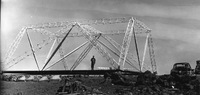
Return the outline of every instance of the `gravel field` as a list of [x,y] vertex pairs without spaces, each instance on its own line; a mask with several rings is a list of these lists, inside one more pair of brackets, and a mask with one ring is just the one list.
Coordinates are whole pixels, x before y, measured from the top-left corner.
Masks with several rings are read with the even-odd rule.
[[5,81],[1,81],[1,95],[22,95],[20,94],[25,95],[55,95],[56,92],[59,87],[60,85],[61,87],[62,83],[54,81],[52,82],[15,82]]
[[[197,93],[198,90],[183,91],[169,88],[163,87],[156,84],[150,85],[145,85],[133,86],[135,85],[129,86],[113,85],[109,80],[104,83],[102,83],[103,81],[103,77],[75,77],[77,78],[73,78],[69,81],[79,81],[84,85],[91,88],[97,89],[107,95],[199,95],[199,93]],[[63,86],[64,82],[64,81],[54,81],[46,82],[48,81],[38,82],[30,82],[32,81],[26,82],[19,82],[5,81],[1,81],[1,93],[0,95],[55,95],[60,86]],[[136,78],[131,77],[132,82],[136,81]],[[198,88],[199,89],[200,91],[200,88]],[[119,94],[122,93],[124,94]]]
[[[5,81],[1,81],[1,95],[55,95],[59,87],[63,85],[64,81],[58,82],[60,81],[54,81],[46,82],[48,81],[38,82],[30,82],[32,81],[26,82],[19,82]],[[102,77],[92,77],[94,78],[89,77],[87,78],[74,78],[71,80],[78,80],[82,82],[86,86],[98,89],[103,92],[106,92],[106,94],[110,94],[111,95],[116,90],[114,89],[124,88],[124,86],[119,86],[113,85],[109,82],[107,82],[102,84],[100,83],[104,80],[103,79]]]

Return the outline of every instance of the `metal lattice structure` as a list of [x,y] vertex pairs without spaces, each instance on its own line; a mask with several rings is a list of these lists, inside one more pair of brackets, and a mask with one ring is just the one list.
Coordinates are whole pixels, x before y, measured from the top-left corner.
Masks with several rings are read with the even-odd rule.
[[[145,69],[151,70],[152,72],[156,72],[156,65],[153,42],[151,34],[151,30],[142,22],[132,17],[126,18],[111,18],[107,19],[89,20],[66,21],[66,22],[45,23],[36,25],[31,25],[23,28],[19,33],[14,41],[11,45],[6,55],[4,63],[4,68],[8,69],[17,64],[23,60],[28,56],[33,55],[34,59],[39,70],[46,70],[57,64],[62,61],[65,70],[74,70],[81,62],[87,55],[93,47],[102,55],[112,67],[116,69],[120,69],[124,70],[125,68],[124,66],[126,63],[136,70],[141,71]],[[64,55],[63,50],[61,46],[67,37],[83,37],[89,41],[84,43],[70,52]],[[19,45],[26,31],[27,37],[30,45],[31,51],[27,51],[22,55],[12,59],[12,57]],[[102,25],[117,24],[121,23],[128,23],[126,30],[121,30],[105,31],[103,32],[93,27],[92,25]],[[50,49],[45,61],[45,65],[41,68],[38,66],[37,57],[35,53],[40,51],[44,47],[51,43],[52,41],[53,43]],[[37,44],[37,46],[33,47],[31,40],[28,33],[30,31],[37,32],[42,34],[48,36],[48,38],[43,40],[42,42]],[[140,34],[146,34],[146,41],[143,54],[143,59],[141,60],[138,50],[137,43],[136,35]],[[71,67],[65,64],[66,62],[66,58],[81,48],[86,45],[88,44]],[[51,60],[54,56],[56,52],[59,52],[61,58],[59,59],[50,66],[46,67]],[[136,49],[137,56],[131,55],[130,46],[131,42],[133,37]],[[113,36],[115,35],[124,35],[124,40],[123,38],[122,44],[120,44],[109,36]],[[144,62],[147,50],[149,51],[150,65],[149,65]],[[100,40],[100,38],[105,39],[112,47],[110,47]],[[61,28],[55,32],[51,32],[47,29],[51,29],[54,28]],[[71,30],[75,28],[79,29],[77,33],[71,33]],[[118,61],[112,57],[112,56],[109,52],[117,56],[119,59]],[[52,50],[56,43],[58,44],[56,48]],[[138,67],[134,65],[139,65],[139,69]],[[135,62],[131,62],[132,59]],[[150,69],[147,68],[150,67]]]

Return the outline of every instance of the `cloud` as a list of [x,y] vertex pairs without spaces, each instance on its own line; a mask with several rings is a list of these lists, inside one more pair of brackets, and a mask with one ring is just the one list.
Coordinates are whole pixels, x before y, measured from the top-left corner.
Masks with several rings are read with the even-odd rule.
[[154,36],[155,37],[164,38],[174,40],[179,40],[184,41],[188,43],[199,45],[198,43],[200,42],[199,38],[199,34],[198,30],[194,29],[190,29],[181,27],[178,27],[173,25],[158,23],[153,27],[152,27],[154,31],[152,32]]
[[[15,2],[20,5],[16,6],[14,6],[28,11],[28,9],[32,9],[31,8],[35,10],[40,11],[39,13],[45,12],[53,10],[67,10],[65,9],[72,10],[89,10],[107,12],[113,13],[128,14],[142,16],[152,16],[165,17],[176,18],[191,19],[195,19],[200,20],[199,18],[200,18],[198,13],[200,13],[200,2],[197,0],[188,1],[186,0],[183,1],[179,0],[172,0],[174,1],[168,0],[161,1],[157,0],[130,0],[126,1],[120,0],[108,0],[110,1],[105,0],[101,1],[85,0],[69,0],[67,1],[63,0],[59,0],[59,2],[52,0],[51,3],[47,3],[46,4],[47,0],[41,0],[40,3],[36,1],[30,1],[26,0],[23,2]],[[46,10],[40,10],[42,9],[48,9]],[[34,11],[30,11],[33,12],[34,14]],[[69,12],[68,16],[70,14]],[[53,11],[52,14],[54,13]]]
[[[191,19],[200,20],[200,17],[198,13],[200,13],[200,6],[172,6],[168,7],[170,6],[165,6],[153,5],[153,6],[146,4],[136,4],[132,3],[134,4],[125,4],[121,6],[123,6],[125,7],[114,12],[119,12],[129,14],[141,16],[146,16],[161,17],[174,18]],[[110,12],[112,12],[111,10]]]
[[181,62],[189,62],[193,69],[196,65],[195,61],[199,59],[200,53],[197,48],[199,47],[197,45],[197,47],[193,44],[192,44],[182,41],[174,39],[173,40],[169,39],[166,39],[154,38],[155,53],[155,57],[157,64],[157,69],[160,75],[161,74],[165,74],[170,73],[170,71],[174,63]]
[[189,0],[191,1],[185,0],[161,0],[163,1],[159,0],[126,0],[130,2],[127,3],[133,2],[137,2],[139,4],[146,4],[154,6],[154,5],[167,6],[196,6],[200,5],[200,1],[198,0]]

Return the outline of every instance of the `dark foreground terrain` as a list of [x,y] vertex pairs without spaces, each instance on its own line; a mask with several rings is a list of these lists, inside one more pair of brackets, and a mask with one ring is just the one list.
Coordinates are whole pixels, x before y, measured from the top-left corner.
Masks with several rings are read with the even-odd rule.
[[1,95],[55,95],[55,91],[56,92],[58,88],[61,84],[60,82],[17,82],[5,81],[1,81]]
[[[142,78],[139,80],[136,79],[138,78],[133,76],[126,79],[132,84],[127,86],[119,85],[115,85],[111,83],[111,80],[108,80],[103,83],[104,79],[103,77],[96,77],[92,76],[94,77],[79,77],[71,78],[70,81],[78,81],[82,84],[90,88],[95,89],[101,92],[106,95],[200,95],[200,89],[199,87],[200,83],[199,79],[197,80],[192,80],[191,82],[183,84],[176,83],[178,88],[176,88],[176,85],[172,87],[170,83],[171,82],[167,82],[164,78],[155,79],[157,80],[155,82],[150,75],[148,78]],[[1,81],[1,91],[0,95],[55,95],[59,87],[63,86],[64,82],[64,80],[60,81],[53,81],[47,82],[49,81],[37,82],[31,82],[33,81],[25,82],[21,82],[5,81]],[[70,94],[73,95],[75,94]]]
[[[57,91],[60,86],[63,86],[64,82],[64,81],[54,81],[46,82],[48,81],[38,82],[30,82],[32,81],[26,82],[19,82],[5,81],[1,81],[1,93],[0,95],[55,95]],[[114,94],[115,90],[118,89],[123,88],[126,86],[113,85],[109,82],[104,83],[100,83],[103,81],[103,77],[89,77],[85,78],[84,77],[80,78],[75,78],[72,80],[77,80],[82,82],[82,84],[86,85],[86,86],[94,88],[106,93],[107,94],[112,95],[110,94]]]

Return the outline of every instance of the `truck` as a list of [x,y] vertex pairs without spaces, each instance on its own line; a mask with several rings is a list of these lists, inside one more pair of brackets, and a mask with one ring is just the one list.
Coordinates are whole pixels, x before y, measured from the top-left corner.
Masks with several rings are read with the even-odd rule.
[[200,74],[200,60],[198,60],[196,61],[195,74]]

